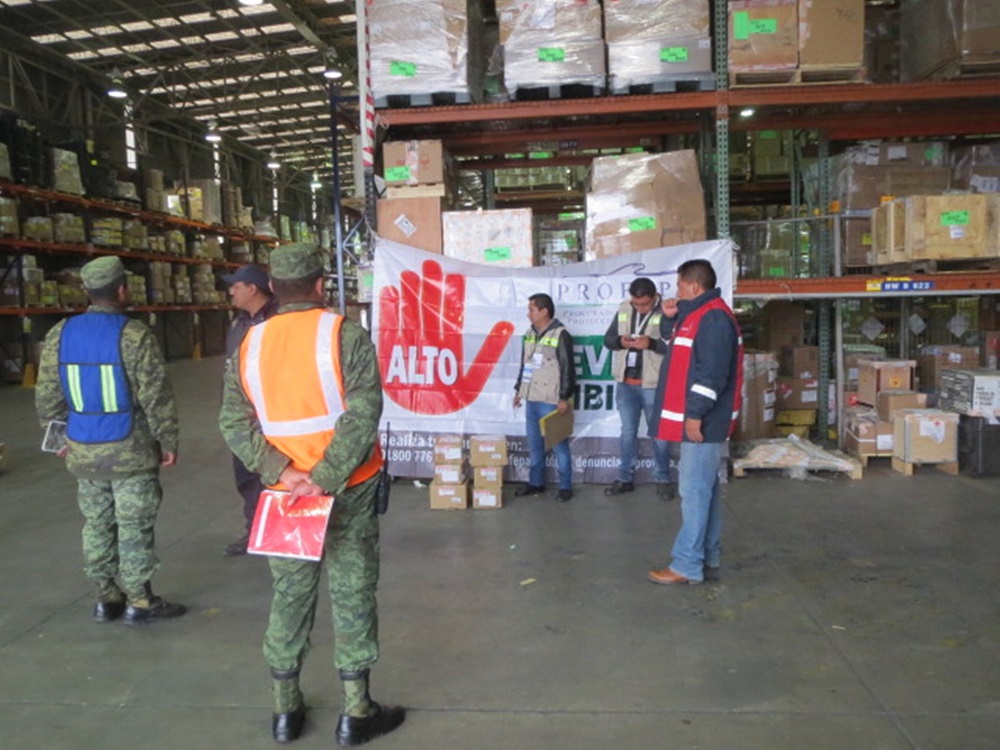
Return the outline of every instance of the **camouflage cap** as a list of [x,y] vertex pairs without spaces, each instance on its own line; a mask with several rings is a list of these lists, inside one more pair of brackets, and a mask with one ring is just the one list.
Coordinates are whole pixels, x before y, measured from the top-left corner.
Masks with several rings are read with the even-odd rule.
[[100,289],[119,280],[123,280],[125,275],[125,269],[120,258],[116,256],[104,256],[86,263],[82,268],[80,274],[83,285],[86,289],[95,290]]
[[271,252],[269,261],[271,278],[279,280],[292,280],[304,278],[323,270],[323,260],[319,252],[314,246],[307,244],[291,244],[280,246]]

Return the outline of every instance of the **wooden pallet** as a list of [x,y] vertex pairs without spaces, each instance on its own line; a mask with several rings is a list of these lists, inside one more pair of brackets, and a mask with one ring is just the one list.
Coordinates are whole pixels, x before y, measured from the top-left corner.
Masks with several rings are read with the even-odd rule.
[[438,92],[403,94],[395,94],[375,98],[375,107],[379,109],[398,109],[428,106],[446,106],[458,104],[468,104],[472,102],[472,98],[467,90],[457,92]]
[[925,463],[914,463],[906,462],[893,456],[891,463],[893,470],[908,476],[912,476],[918,466],[929,466],[934,468],[939,471],[952,475],[958,475],[959,471],[959,462]]
[[794,477],[823,472],[844,474],[852,479],[862,479],[863,467],[859,461],[839,451],[827,451],[806,440],[791,438],[751,441],[748,454],[732,461],[733,477],[746,477],[748,471],[780,471],[783,475]]
[[870,460],[888,459],[892,458],[891,454],[884,453],[882,454],[857,454],[851,453],[849,455],[860,463],[863,468],[867,468]]
[[779,85],[808,85],[858,83],[867,81],[867,71],[865,67],[847,66],[808,66],[804,68],[793,68],[778,70],[746,71],[731,71],[729,77],[730,87],[774,86]]
[[707,72],[700,74],[677,74],[658,77],[655,80],[619,86],[612,85],[608,91],[613,95],[645,95],[665,93],[711,91],[716,89],[716,77],[714,73]]
[[579,83],[565,83],[543,86],[518,88],[514,94],[513,98],[518,101],[527,101],[565,99],[594,98],[603,96],[606,89],[602,86]]
[[448,189],[446,185],[442,183],[435,184],[415,185],[413,186],[405,185],[386,186],[386,198],[410,198],[433,197],[444,197],[448,195]]

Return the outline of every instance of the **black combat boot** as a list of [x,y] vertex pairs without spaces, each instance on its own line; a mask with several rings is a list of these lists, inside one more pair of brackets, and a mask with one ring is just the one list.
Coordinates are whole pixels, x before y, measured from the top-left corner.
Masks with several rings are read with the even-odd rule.
[[306,711],[302,694],[299,685],[299,668],[287,670],[282,670],[272,667],[270,671],[274,681],[275,711],[272,722],[272,732],[274,740],[279,743],[291,742],[299,737],[303,728]]
[[340,675],[344,688],[344,706],[337,725],[336,740],[339,745],[346,746],[360,745],[393,731],[401,725],[405,719],[405,709],[398,707],[383,706],[370,699],[368,688],[369,669],[353,672],[341,671]]
[[124,613],[126,606],[126,597],[113,579],[105,579],[97,582],[98,596],[92,616],[95,621],[101,623],[110,622],[118,618]]
[[140,596],[134,597],[130,596],[125,608],[124,619],[125,624],[131,626],[149,624],[162,620],[179,617],[186,613],[187,609],[184,605],[167,601],[158,596],[153,595],[150,583],[146,582],[143,586],[143,592]]

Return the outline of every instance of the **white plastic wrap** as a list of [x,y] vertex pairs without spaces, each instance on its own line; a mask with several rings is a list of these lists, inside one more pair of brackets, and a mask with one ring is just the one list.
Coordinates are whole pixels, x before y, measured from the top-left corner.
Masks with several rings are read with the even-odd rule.
[[522,47],[554,46],[558,43],[602,39],[602,15],[600,3],[596,0],[497,0],[496,6],[500,32],[500,42],[505,48]]
[[512,93],[520,88],[575,84],[604,88],[606,78],[604,44],[600,39],[574,42],[560,42],[531,47],[509,47],[504,49],[505,86]]
[[614,89],[655,82],[680,76],[704,73],[711,73],[713,63],[711,40],[708,36],[701,38],[683,38],[669,37],[631,42],[608,43],[608,64],[609,86]]
[[662,38],[695,37],[708,37],[710,28],[710,9],[708,0],[605,0],[604,5],[605,38],[609,44],[625,41],[651,40]]
[[961,66],[1000,63],[1000,3],[990,0],[909,0],[900,5],[900,74],[902,82],[931,77],[952,76],[961,72]]

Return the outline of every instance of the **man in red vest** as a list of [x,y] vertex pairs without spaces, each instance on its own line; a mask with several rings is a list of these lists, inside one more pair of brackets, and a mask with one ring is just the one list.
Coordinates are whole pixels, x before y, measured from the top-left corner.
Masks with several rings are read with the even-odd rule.
[[682,263],[677,272],[677,296],[662,303],[661,337],[670,342],[660,374],[656,410],[659,415],[658,425],[651,427],[651,437],[680,443],[679,490],[681,498],[682,526],[676,537],[669,567],[648,572],[649,580],[660,585],[699,584],[716,576],[720,565],[722,512],[719,484],[719,469],[740,408],[743,348],[740,330],[731,309],[721,298],[721,290],[716,287],[716,274],[709,261],[698,259]]

